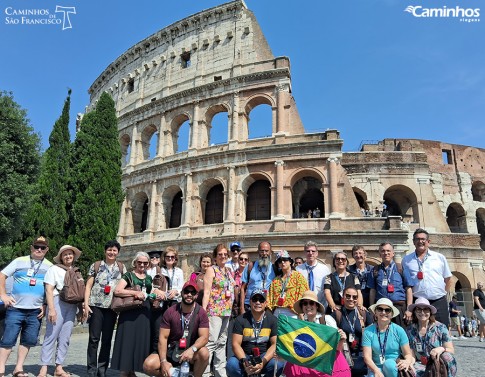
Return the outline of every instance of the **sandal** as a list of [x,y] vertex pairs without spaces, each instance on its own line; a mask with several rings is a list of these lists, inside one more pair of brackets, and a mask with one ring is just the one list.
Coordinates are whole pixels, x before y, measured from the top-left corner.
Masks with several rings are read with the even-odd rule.
[[27,372],[22,371],[24,370],[19,370],[21,371],[18,371],[14,373],[13,372],[13,377],[29,377]]
[[63,371],[62,373],[58,374],[59,373],[54,373],[54,377],[70,377],[71,375],[71,373]]

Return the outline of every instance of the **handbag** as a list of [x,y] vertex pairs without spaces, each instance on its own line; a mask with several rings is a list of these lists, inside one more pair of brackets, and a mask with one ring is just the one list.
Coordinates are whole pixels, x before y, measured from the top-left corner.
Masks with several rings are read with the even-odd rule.
[[[165,276],[157,273],[153,278],[152,283],[152,288],[154,289],[158,289],[162,291],[166,291],[167,289],[167,281]],[[159,300],[160,299],[156,299],[152,301],[152,305],[153,309],[158,310],[163,310],[165,306],[163,301]]]
[[[398,377],[416,377],[415,371],[411,368],[411,367],[407,370],[401,369],[403,370],[398,370]],[[399,358],[395,361],[397,362],[402,358]]]
[[[118,313],[138,308],[142,306],[145,300],[139,300],[133,296],[125,297],[121,297],[113,295],[111,306],[112,310]],[[133,282],[131,272],[129,274],[129,286],[124,288],[125,290],[136,291],[141,291],[141,289],[138,285],[134,285]]]

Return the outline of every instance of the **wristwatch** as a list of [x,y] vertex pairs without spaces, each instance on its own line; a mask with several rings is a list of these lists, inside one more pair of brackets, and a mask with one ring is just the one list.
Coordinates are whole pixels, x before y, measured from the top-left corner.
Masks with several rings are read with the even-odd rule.
[[191,348],[194,353],[198,351],[198,349],[194,344]]

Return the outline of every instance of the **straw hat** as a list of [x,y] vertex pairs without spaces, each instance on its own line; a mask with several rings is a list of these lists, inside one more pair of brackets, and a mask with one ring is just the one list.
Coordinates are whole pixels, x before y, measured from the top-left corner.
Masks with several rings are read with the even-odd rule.
[[419,297],[414,304],[409,305],[408,309],[407,310],[411,312],[413,312],[416,307],[423,308],[429,308],[432,314],[436,314],[437,310],[435,306],[431,305],[427,299],[425,298]]
[[317,305],[317,311],[323,314],[325,310],[323,305],[318,301],[316,293],[310,290],[306,290],[308,291],[305,291],[303,297],[297,301],[295,303],[293,307],[294,311],[299,314],[303,313],[301,306],[301,301],[304,300],[309,300],[315,302]]
[[392,310],[392,314],[393,312],[392,319],[400,314],[399,310],[395,307],[394,307],[392,302],[389,299],[385,298],[380,298],[375,304],[370,306],[369,309],[375,314],[376,314],[375,311],[376,307],[383,305],[390,307]]
[[81,253],[81,251],[77,248],[69,245],[65,245],[61,247],[57,255],[53,258],[54,262],[58,264],[62,263],[61,258],[62,253],[67,250],[69,250],[73,251],[74,257],[74,261],[75,261],[80,257]]

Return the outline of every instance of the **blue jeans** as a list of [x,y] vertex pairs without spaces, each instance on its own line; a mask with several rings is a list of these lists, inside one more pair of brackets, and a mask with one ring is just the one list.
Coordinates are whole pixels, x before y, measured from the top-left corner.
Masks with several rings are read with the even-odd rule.
[[21,333],[20,344],[26,347],[32,347],[36,345],[41,325],[41,319],[36,318],[40,313],[41,309],[19,309],[11,307],[6,311],[5,324],[5,330],[2,338],[0,342],[0,348],[11,348],[15,346],[19,333]]
[[[247,376],[239,361],[234,355],[228,359],[226,366],[226,372],[229,377],[242,377]],[[280,376],[282,374],[285,363],[285,361],[280,361],[276,362],[273,358],[263,369],[261,372],[261,375],[264,376],[272,377],[274,373],[275,364],[277,364],[277,371],[276,376]],[[260,357],[264,357],[263,353]]]

